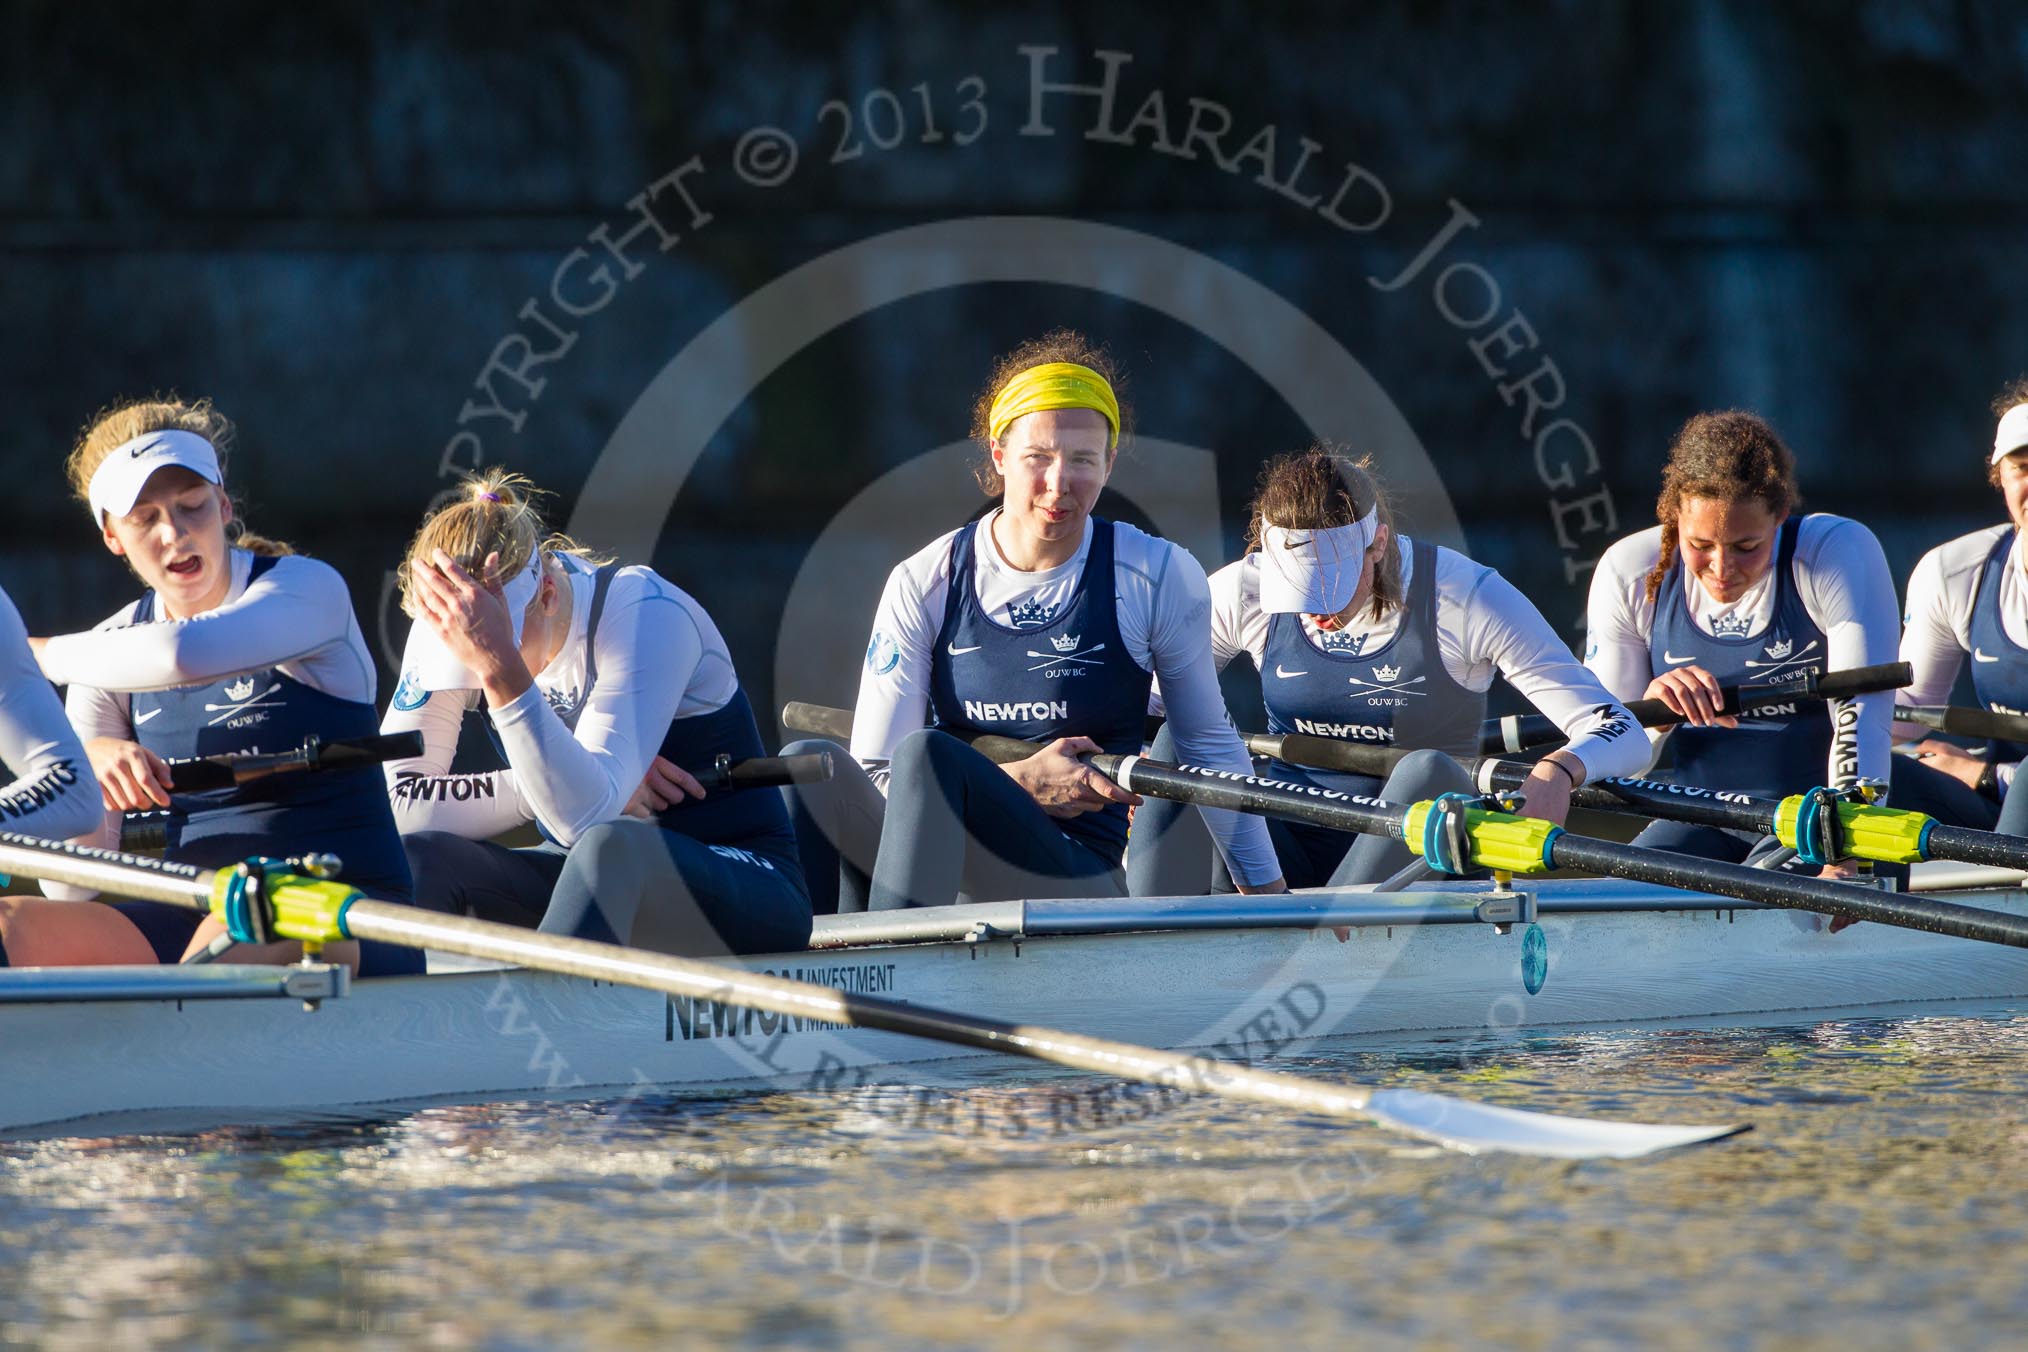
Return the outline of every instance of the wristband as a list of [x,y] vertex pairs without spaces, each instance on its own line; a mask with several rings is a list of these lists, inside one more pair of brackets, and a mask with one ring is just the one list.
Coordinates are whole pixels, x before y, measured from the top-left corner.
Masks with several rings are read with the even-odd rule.
[[1546,759],[1545,763],[1558,770],[1563,772],[1573,790],[1580,786],[1575,774],[1566,763],[1556,761],[1552,759]]
[[1976,785],[1976,791],[1985,796],[1996,799],[2000,798],[1996,763],[1988,761],[1985,765],[1981,775]]

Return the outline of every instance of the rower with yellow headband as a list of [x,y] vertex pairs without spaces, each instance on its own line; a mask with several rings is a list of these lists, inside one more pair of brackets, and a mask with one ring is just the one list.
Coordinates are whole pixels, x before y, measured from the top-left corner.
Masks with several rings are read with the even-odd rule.
[[[1208,583],[1200,565],[1180,546],[1090,514],[1110,475],[1128,419],[1108,356],[1076,333],[1057,330],[1002,359],[974,411],[973,434],[986,452],[974,475],[999,506],[979,520],[942,535],[894,569],[882,594],[862,671],[850,750],[862,771],[792,790],[812,897],[826,911],[834,875],[841,912],[1035,896],[1107,898],[1126,894],[1122,862],[1132,795],[1076,758],[1081,752],[1139,750],[1151,681],[1159,676],[1182,760],[1246,773],[1250,762],[1228,720],[1211,660]],[[1273,847],[1259,818],[1206,812],[1217,845],[1242,891],[1284,890]],[[1003,767],[985,760],[961,739],[991,733],[1046,742],[1033,756]]]

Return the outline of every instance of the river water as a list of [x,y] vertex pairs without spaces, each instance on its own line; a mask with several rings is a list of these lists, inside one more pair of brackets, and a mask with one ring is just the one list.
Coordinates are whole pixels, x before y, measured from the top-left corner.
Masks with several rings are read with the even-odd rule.
[[1578,1164],[1434,1150],[1369,1128],[1224,1102],[1140,1096],[1096,1080],[1023,1070],[975,1073],[954,1087],[434,1108],[373,1121],[0,1145],[0,1344],[87,1348],[254,1344],[543,1348],[563,1346],[1066,1347],[1267,1345],[1945,1347],[2020,1345],[2027,1331],[2028,1008],[1986,1009],[1777,1027],[1677,1029],[1535,1037],[1503,1044],[1327,1043],[1286,1067],[1302,1073],[1440,1090],[1518,1106],[1656,1121],[1750,1121],[1751,1134],[1641,1161]]

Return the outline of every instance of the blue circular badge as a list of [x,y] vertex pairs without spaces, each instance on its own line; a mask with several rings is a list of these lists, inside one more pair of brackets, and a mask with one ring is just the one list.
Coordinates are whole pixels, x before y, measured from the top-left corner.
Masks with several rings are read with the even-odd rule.
[[1546,939],[1538,924],[1530,924],[1524,934],[1522,944],[1522,977],[1525,990],[1532,995],[1538,993],[1544,984],[1547,972],[1547,948]]
[[866,666],[876,675],[885,675],[898,665],[900,655],[898,642],[876,629],[871,638],[865,656]]
[[428,700],[429,692],[424,690],[418,672],[405,672],[402,676],[393,697],[393,708],[404,711],[411,711],[422,706]]

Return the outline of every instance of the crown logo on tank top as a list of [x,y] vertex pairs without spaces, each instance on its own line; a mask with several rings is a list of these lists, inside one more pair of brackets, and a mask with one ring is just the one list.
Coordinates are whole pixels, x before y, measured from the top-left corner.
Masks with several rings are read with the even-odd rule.
[[1400,676],[1401,670],[1400,666],[1382,665],[1373,668],[1375,677],[1382,682],[1393,682]]
[[1038,599],[1032,597],[1009,609],[1009,622],[1014,628],[1023,629],[1045,627],[1053,618],[1056,608],[1042,604]]
[[225,696],[234,701],[246,701],[251,699],[255,686],[255,680],[249,675],[238,681],[228,683],[224,686]]
[[1792,639],[1785,639],[1766,646],[1765,651],[1767,657],[1777,662],[1788,658],[1793,650],[1794,645]]
[[1351,634],[1341,630],[1318,631],[1316,637],[1321,647],[1328,653],[1342,654],[1356,656],[1361,653],[1369,636],[1365,634]]
[[1751,631],[1751,618],[1743,612],[1735,611],[1714,618],[1711,623],[1714,636],[1721,637],[1746,637]]
[[1051,645],[1057,652],[1068,653],[1076,651],[1081,637],[1072,633],[1059,636],[1053,636],[1049,641]]

